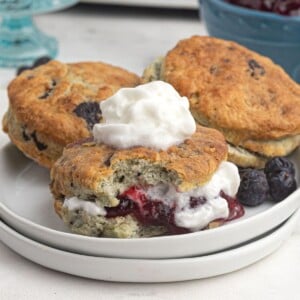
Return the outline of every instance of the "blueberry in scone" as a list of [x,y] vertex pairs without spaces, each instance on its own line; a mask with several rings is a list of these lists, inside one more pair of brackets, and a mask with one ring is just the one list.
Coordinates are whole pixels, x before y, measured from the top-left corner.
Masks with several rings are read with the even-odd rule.
[[299,146],[300,142],[300,86],[291,79],[282,68],[274,63],[269,58],[264,57],[233,42],[218,39],[212,37],[195,36],[181,41],[163,57],[158,59],[144,71],[144,81],[163,80],[171,84],[183,96],[188,97],[192,114],[198,123],[204,126],[216,128],[223,133],[227,141],[229,149],[229,155],[228,159],[240,166],[262,168],[269,159],[276,156],[286,156]]
[[66,64],[56,61],[52,61],[34,69],[25,71],[11,82],[8,88],[9,108],[3,119],[3,128],[8,134],[12,142],[27,156],[49,169],[62,152],[64,146],[79,139],[90,137],[93,125],[101,120],[101,112],[99,108],[99,102],[114,94],[120,87],[130,87],[138,85],[140,81],[138,76],[121,68],[100,62],[86,62]]
[[33,63],[33,64],[29,66],[30,65],[23,65],[17,68],[16,75],[19,75],[26,70],[34,69],[35,68],[42,65],[47,63],[52,60],[52,58],[48,56],[44,56],[37,58]]

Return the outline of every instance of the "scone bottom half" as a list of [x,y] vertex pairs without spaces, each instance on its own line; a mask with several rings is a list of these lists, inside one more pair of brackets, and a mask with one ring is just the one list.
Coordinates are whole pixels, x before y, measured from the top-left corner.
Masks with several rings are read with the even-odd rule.
[[268,58],[260,55],[236,43],[211,37],[194,36],[181,41],[163,57],[159,57],[145,69],[142,81],[147,82],[155,80],[162,80],[168,82],[178,91],[180,95],[188,97],[191,111],[195,119],[200,125],[215,128],[223,133],[228,143],[229,160],[242,167],[263,168],[268,160],[277,156],[287,156],[300,145],[300,86],[287,75],[282,68],[274,63]]
[[112,95],[122,87],[134,87],[140,84],[140,79],[137,75],[119,67],[100,62],[85,62],[65,64],[58,61],[53,61],[33,69],[24,71],[11,82],[8,87],[9,108],[3,119],[3,129],[9,136],[13,144],[27,156],[46,168],[50,168],[62,153],[65,146],[70,143],[90,136],[93,125],[101,121],[101,112],[99,103]]
[[[148,201],[146,192],[148,187],[172,185],[180,192],[187,192],[204,184],[209,181],[219,166],[227,158],[227,147],[223,137],[218,131],[198,126],[196,132],[191,138],[178,146],[171,147],[166,151],[156,151],[148,148],[136,147],[129,149],[115,149],[103,144],[95,144],[92,139],[87,140],[68,146],[55,164],[51,171],[51,190],[55,200],[55,209],[58,214],[73,232],[84,235],[123,238],[133,238],[157,236],[167,234],[182,234],[190,231],[175,224],[174,217],[174,207],[170,207],[161,201]],[[243,211],[237,200],[224,195],[233,210],[239,207],[240,211],[229,215],[233,219],[242,215]],[[73,197],[83,200],[79,206],[75,200],[75,206],[71,209],[64,204]],[[216,227],[228,220],[218,219],[209,223],[206,228]],[[205,199],[190,199],[190,207],[202,205]],[[105,214],[100,210],[93,211],[95,202],[100,207],[105,209]]]

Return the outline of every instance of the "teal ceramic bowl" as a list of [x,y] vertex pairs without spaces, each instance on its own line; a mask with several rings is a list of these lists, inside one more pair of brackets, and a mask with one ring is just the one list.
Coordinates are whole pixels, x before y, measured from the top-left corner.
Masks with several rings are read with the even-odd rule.
[[267,12],[263,12],[245,8],[228,3],[223,0],[199,0],[201,9],[201,15],[205,22],[209,35],[224,39],[235,41],[257,52],[269,57],[275,62],[280,65],[300,84],[300,17],[283,16]]

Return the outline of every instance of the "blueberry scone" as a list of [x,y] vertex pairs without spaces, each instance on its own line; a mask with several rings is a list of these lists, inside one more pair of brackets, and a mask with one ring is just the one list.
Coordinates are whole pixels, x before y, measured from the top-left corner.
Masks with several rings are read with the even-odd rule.
[[147,68],[144,73],[144,82],[155,80],[162,80],[171,84],[182,95],[188,97],[192,114],[198,123],[204,126],[216,128],[223,133],[227,141],[229,149],[229,159],[239,165],[245,167],[263,167],[268,159],[275,156],[285,156],[292,152],[300,143],[300,86],[287,75],[282,68],[275,64],[271,60],[232,42],[209,37],[194,36],[180,42],[163,57],[158,59]]
[[55,161],[62,153],[64,146],[79,139],[89,137],[93,125],[101,120],[101,112],[99,106],[99,102],[115,93],[120,87],[130,87],[138,85],[140,81],[138,76],[118,67],[99,62],[87,62],[67,64],[56,61],[52,61],[32,70],[25,71],[11,82],[8,88],[9,108],[3,119],[3,128],[8,134],[12,142],[27,156],[43,166],[50,168]]
[[[105,121],[101,124],[95,124],[92,138],[68,145],[51,170],[51,189],[55,202],[55,210],[73,232],[85,235],[124,238],[147,237],[165,234],[178,234],[196,231],[217,226],[227,221],[240,217],[243,213],[243,208],[235,197],[239,186],[239,176],[237,166],[227,161],[227,146],[223,135],[217,130],[196,125],[188,109],[188,100],[171,101],[173,96],[179,97],[176,91],[170,92],[171,87],[165,83],[154,82],[147,87],[140,86],[134,89],[121,89],[112,97],[100,103]],[[185,107],[176,108],[177,104]]]

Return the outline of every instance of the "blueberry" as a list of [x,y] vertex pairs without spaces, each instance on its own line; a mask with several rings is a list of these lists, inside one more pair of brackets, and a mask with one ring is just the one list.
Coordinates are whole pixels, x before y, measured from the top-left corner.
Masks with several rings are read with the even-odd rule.
[[91,130],[95,124],[99,122],[101,117],[101,113],[100,106],[98,102],[85,102],[81,103],[75,108],[73,112],[79,117],[84,118],[90,130]]
[[277,202],[281,201],[291,194],[292,192],[296,190],[297,186],[297,184],[294,176],[288,172],[284,170],[279,173],[269,178],[268,179],[269,186],[270,190],[270,194],[272,198],[275,202]]
[[269,188],[267,180],[265,175],[263,171],[255,169],[243,169],[243,171],[241,174],[241,181],[239,189],[237,195],[238,200],[243,204],[247,206],[256,206],[264,202],[268,198],[269,194]]
[[287,158],[281,157],[274,157],[266,163],[265,170],[267,177],[271,177],[276,174],[279,173],[284,170],[294,176],[295,176],[295,169],[293,163],[288,160]]
[[39,96],[39,99],[47,99],[52,93],[57,84],[58,83],[54,80],[52,80],[50,85],[45,91],[42,95]]
[[293,163],[286,158],[282,157],[275,157],[268,161],[265,167],[265,172],[269,186],[271,198],[276,202],[281,201],[289,195],[295,190],[296,190],[297,186],[295,178],[295,169]]
[[47,149],[47,145],[39,141],[36,134],[36,131],[34,131],[31,135],[31,137],[33,140],[36,146],[39,151],[43,151],[43,150]]
[[251,58],[248,62],[248,63],[250,74],[252,77],[256,77],[257,78],[259,76],[263,76],[265,74],[265,70],[256,60],[252,59]]
[[31,139],[29,135],[27,134],[26,129],[24,126],[22,129],[22,136],[24,141],[29,141]]
[[297,189],[297,185],[295,177],[295,169],[292,163],[288,160],[284,158],[278,157],[271,160],[266,166],[265,170],[270,190],[270,194],[273,200],[277,202],[281,201]]
[[17,76],[21,74],[23,72],[27,70],[30,70],[32,68],[29,66],[24,66],[26,65],[22,66],[21,66],[17,69],[16,74]]
[[32,67],[35,68],[42,65],[47,63],[52,60],[52,58],[48,56],[43,56],[35,60]]
[[51,60],[52,60],[52,58],[48,56],[43,56],[35,60],[32,66],[28,66],[24,65],[19,67],[16,72],[16,75],[20,75],[23,71],[35,68],[39,66],[47,63]]

